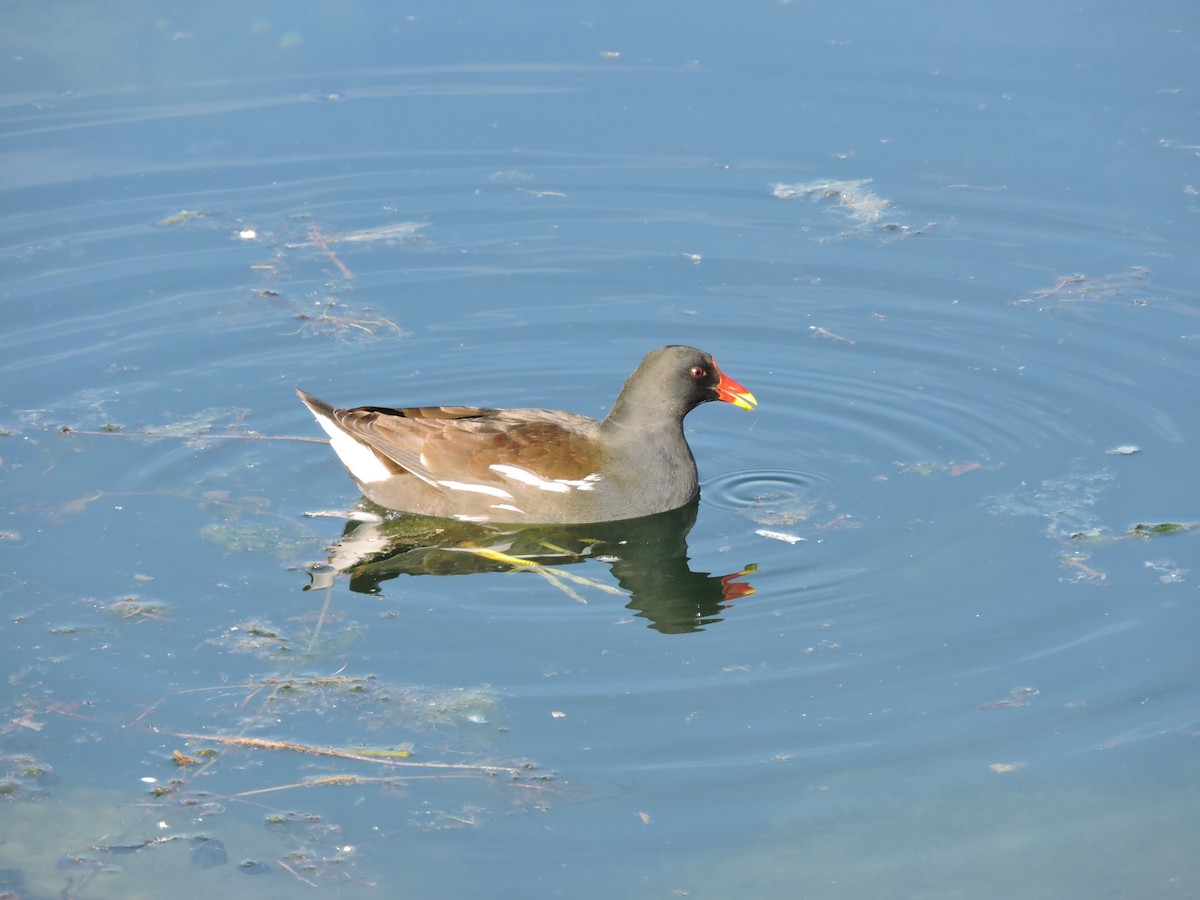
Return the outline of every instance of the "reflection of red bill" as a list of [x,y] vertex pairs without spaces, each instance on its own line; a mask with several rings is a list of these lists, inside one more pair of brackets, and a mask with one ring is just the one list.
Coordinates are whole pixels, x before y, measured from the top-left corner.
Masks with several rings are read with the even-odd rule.
[[727,600],[736,600],[756,593],[756,589],[746,583],[739,583],[733,580],[754,573],[757,569],[757,564],[750,564],[740,571],[723,577],[721,580],[723,597]]

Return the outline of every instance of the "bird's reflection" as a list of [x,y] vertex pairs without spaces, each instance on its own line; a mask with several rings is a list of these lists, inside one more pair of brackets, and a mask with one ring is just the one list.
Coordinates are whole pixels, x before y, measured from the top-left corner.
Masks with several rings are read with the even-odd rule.
[[[626,606],[658,632],[673,634],[695,632],[721,620],[721,613],[735,601],[755,592],[749,584],[735,580],[755,570],[753,565],[723,577],[690,569],[686,539],[697,518],[698,499],[683,507],[663,514],[616,522],[571,526],[505,527],[390,513],[365,501],[360,508],[372,521],[349,521],[340,539],[329,548],[329,565],[333,572],[349,574],[351,590],[362,593],[379,593],[383,582],[401,575],[448,575],[527,570],[540,573],[570,595],[583,594],[592,588],[629,595]],[[621,590],[561,568],[591,559],[607,563]],[[323,586],[320,574],[313,572],[313,588]]]

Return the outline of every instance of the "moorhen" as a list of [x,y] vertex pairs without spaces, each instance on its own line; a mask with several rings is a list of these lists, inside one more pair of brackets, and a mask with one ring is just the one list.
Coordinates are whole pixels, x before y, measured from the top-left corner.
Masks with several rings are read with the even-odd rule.
[[698,495],[697,468],[681,423],[690,410],[707,401],[721,400],[751,411],[757,401],[748,390],[722,373],[709,354],[691,347],[674,345],[652,350],[628,379],[604,421],[569,412],[530,408],[502,409],[452,406],[409,408],[360,407],[340,410],[302,391],[296,391],[329,436],[334,449],[364,495],[376,504],[394,510],[465,521],[522,524],[591,523],[635,518],[679,508]]

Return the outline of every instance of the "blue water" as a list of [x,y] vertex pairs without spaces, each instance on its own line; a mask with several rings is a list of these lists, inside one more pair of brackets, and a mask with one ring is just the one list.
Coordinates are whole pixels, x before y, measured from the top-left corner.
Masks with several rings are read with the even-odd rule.
[[[1192,5],[805,4],[389,4],[364,2],[330,8],[15,4],[0,35],[0,604],[0,798],[0,889],[31,897],[291,896],[316,889],[341,896],[1005,898],[1196,897],[1196,736],[1200,731],[1196,530],[1153,527],[1200,522],[1195,455],[1200,384],[1198,26]],[[305,513],[351,509],[359,496],[326,445],[318,429],[292,392],[298,386],[340,405],[445,403],[552,406],[600,416],[646,350],[679,341],[705,348],[761,401],[753,414],[712,403],[687,419],[704,489],[694,522],[671,520],[640,536],[659,550],[623,570],[609,552],[532,571],[435,576],[411,567],[357,577],[341,520]],[[720,597],[721,577],[754,588]]]

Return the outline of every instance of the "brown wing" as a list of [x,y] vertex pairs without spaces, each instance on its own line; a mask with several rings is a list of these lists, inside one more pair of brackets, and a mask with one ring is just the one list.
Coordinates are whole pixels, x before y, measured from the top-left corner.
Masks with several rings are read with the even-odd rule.
[[502,410],[468,407],[429,407],[394,409],[363,407],[333,412],[337,422],[396,466],[433,485],[440,481],[498,482],[501,477],[490,468],[493,464],[520,467],[544,479],[580,479],[596,472],[601,460],[592,433],[599,423],[573,414],[539,410]]

